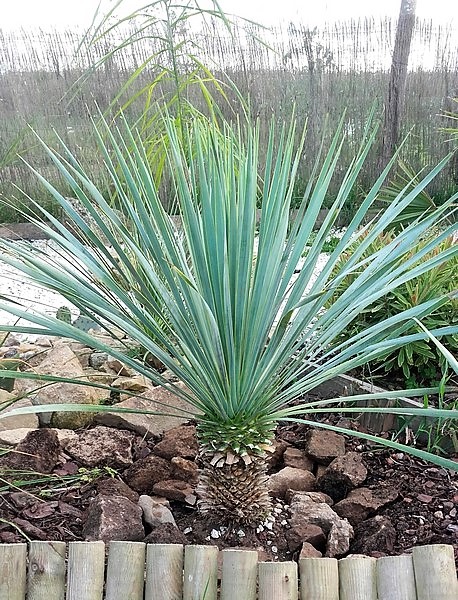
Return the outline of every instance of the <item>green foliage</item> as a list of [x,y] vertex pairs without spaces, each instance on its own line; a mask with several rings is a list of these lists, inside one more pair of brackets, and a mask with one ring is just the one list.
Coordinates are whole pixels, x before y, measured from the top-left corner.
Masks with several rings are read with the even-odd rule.
[[85,332],[87,332],[92,329],[99,329],[99,325],[94,319],[87,315],[81,314],[72,322],[72,318],[70,308],[63,306],[58,308],[56,312],[56,319],[68,324],[72,324],[75,328]]
[[[412,190],[420,181],[420,175],[416,173],[406,162],[400,160],[397,165],[397,170],[394,177],[381,191],[379,200],[385,204],[394,201],[397,196],[404,193],[408,190]],[[412,201],[398,216],[394,222],[398,227],[410,222],[427,212],[435,209],[436,203],[426,189],[423,189]]]
[[[227,109],[231,108],[226,93],[229,89],[237,97],[244,111],[248,108],[231,79],[222,73],[223,81],[219,80],[212,71],[199,57],[206,54],[204,48],[200,46],[195,31],[200,25],[210,36],[217,26],[221,24],[226,34],[232,35],[232,24],[216,0],[211,0],[207,8],[203,8],[199,0],[188,0],[184,3],[176,0],[153,0],[134,10],[130,6],[120,17],[118,11],[124,9],[125,0],[116,0],[110,10],[99,18],[98,10],[92,24],[79,46],[85,52],[105,41],[109,50],[92,65],[79,81],[78,85],[90,79],[94,72],[105,68],[129,48],[135,53],[137,47],[144,60],[130,75],[110,102],[109,111],[118,116],[122,114],[135,115],[135,127],[140,132],[156,185],[161,182],[166,162],[167,134],[164,128],[163,107],[167,106],[167,111],[175,120],[178,135],[182,137],[181,141],[186,147],[185,124],[197,119],[217,125],[221,113],[219,103],[224,103]],[[236,28],[243,29],[244,20],[240,19]],[[113,35],[119,37],[119,42],[112,46]],[[189,146],[186,153],[191,154],[193,149]],[[111,191],[116,198],[115,188],[111,187]],[[187,99],[194,95],[194,103]],[[196,102],[196,93],[201,102]]]
[[[336,412],[379,412],[381,408],[354,408],[352,402],[380,397],[369,394],[297,404],[297,399],[321,383],[409,343],[426,339],[424,331],[410,332],[413,317],[421,319],[448,301],[443,291],[343,339],[347,327],[374,302],[458,255],[458,247],[441,245],[458,227],[450,224],[424,247],[411,250],[419,238],[455,210],[455,197],[398,233],[388,244],[367,255],[367,250],[409,204],[447,164],[447,157],[409,192],[397,198],[364,233],[364,238],[345,262],[339,258],[349,249],[393,164],[389,164],[370,190],[319,275],[314,272],[325,242],[353,189],[377,133],[369,123],[359,151],[339,181],[334,204],[315,235],[313,231],[344,146],[343,122],[339,123],[327,153],[318,156],[297,217],[290,223],[289,208],[303,146],[296,147],[294,123],[277,134],[272,126],[261,169],[259,131],[244,123],[237,131],[196,122],[183,130],[183,124],[166,118],[168,170],[182,218],[179,224],[169,216],[160,199],[143,140],[124,121],[119,132],[103,122],[95,130],[107,173],[118,196],[130,226],[111,207],[74,156],[63,146],[62,157],[44,144],[44,149],[95,223],[90,226],[51,182],[34,172],[73,223],[71,231],[38,206],[44,221],[34,220],[62,250],[57,261],[37,252],[26,244],[1,240],[2,261],[15,266],[41,285],[58,292],[83,313],[93,317],[109,333],[119,328],[164,364],[187,388],[169,383],[157,369],[52,316],[30,312],[2,299],[0,308],[32,322],[35,327],[3,326],[0,330],[31,332],[75,339],[114,356],[158,384],[165,385],[187,403],[188,411],[164,407],[164,412],[195,417],[203,450],[233,452],[243,457],[265,449],[279,420],[311,424],[306,414]],[[53,410],[123,411],[117,407],[58,405]],[[410,453],[454,469],[457,463],[408,447]],[[353,430],[350,434],[406,451],[402,445]],[[434,336],[457,334],[458,326],[445,325],[433,329]],[[383,399],[418,395],[418,389],[383,394]],[[354,279],[344,292],[335,297],[335,287],[349,275]],[[14,410],[14,414],[49,411],[44,405]],[[415,415],[424,409],[389,408],[392,413]],[[444,412],[430,407],[423,413],[437,419]],[[256,207],[261,188],[262,208],[258,229]],[[318,421],[314,425],[341,432],[346,430]],[[446,415],[457,419],[458,411],[452,409]],[[195,150],[191,158],[187,151],[191,144]],[[85,268],[73,269],[74,261]]]
[[[351,322],[342,334],[343,340],[351,337],[374,325],[392,317],[401,312],[420,305],[440,296],[445,298],[443,303],[421,320],[426,330],[435,330],[449,326],[455,326],[458,322],[458,257],[452,256],[449,260],[407,281],[369,305]],[[399,348],[388,351],[373,361],[370,367],[372,373],[383,371],[398,379],[404,379],[406,386],[412,388],[421,385],[437,385],[442,376],[446,361],[443,354],[430,338],[414,340]],[[436,238],[438,232],[433,230],[425,233],[398,262],[409,261],[421,251],[430,249],[420,260],[433,259],[440,252],[453,248],[456,244],[453,236],[444,237],[440,243],[433,248],[430,243]],[[361,257],[366,258],[389,247],[396,238],[394,231],[390,230],[379,235],[368,245]],[[335,292],[335,298],[346,291],[367,266],[362,262],[360,266],[341,280]],[[355,252],[367,238],[367,230],[343,254],[335,270],[336,275],[341,266],[349,260]],[[458,336],[451,334],[443,337],[452,352],[458,350]],[[413,321],[406,333],[412,333],[418,329]],[[419,264],[412,261],[412,268]]]
[[79,468],[77,473],[69,475],[43,474],[28,470],[22,470],[6,468],[2,469],[2,477],[0,477],[0,493],[22,490],[26,490],[28,493],[37,495],[39,497],[49,497],[57,490],[62,491],[63,488],[68,490],[77,488],[84,484],[91,483],[102,477],[114,477],[118,474],[114,468],[104,466],[89,469],[83,467]]

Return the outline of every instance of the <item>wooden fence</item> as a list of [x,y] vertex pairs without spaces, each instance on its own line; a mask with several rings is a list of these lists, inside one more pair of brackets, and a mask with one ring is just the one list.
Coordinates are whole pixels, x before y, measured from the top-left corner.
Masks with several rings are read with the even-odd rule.
[[107,560],[105,544],[101,542],[70,542],[67,550],[65,542],[48,542],[32,541],[27,554],[27,544],[0,544],[0,600],[102,600],[178,600],[312,600],[458,600],[458,587],[453,548],[447,545],[433,545],[414,548],[411,555],[376,558],[355,555],[339,560],[331,558],[306,558],[296,562],[258,562],[257,551],[231,549],[220,552],[212,546],[183,546],[175,544],[146,544],[139,542],[110,542]]

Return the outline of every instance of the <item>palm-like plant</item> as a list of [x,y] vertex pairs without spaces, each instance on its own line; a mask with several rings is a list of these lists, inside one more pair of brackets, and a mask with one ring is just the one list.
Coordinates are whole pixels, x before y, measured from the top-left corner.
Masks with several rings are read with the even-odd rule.
[[[155,186],[143,145],[127,125],[114,133],[106,126],[97,134],[105,166],[120,199],[125,219],[118,216],[65,147],[62,155],[45,148],[103,235],[103,240],[51,183],[38,176],[72,221],[75,235],[37,206],[55,228],[36,220],[61,250],[61,261],[50,260],[45,254],[24,243],[1,241],[2,259],[48,289],[56,290],[109,331],[118,327],[162,361],[188,388],[170,387],[190,405],[189,414],[197,418],[200,447],[200,508],[225,519],[253,523],[269,511],[270,503],[266,481],[266,464],[278,420],[308,422],[303,413],[341,411],[331,405],[341,399],[298,404],[296,400],[319,384],[407,342],[426,337],[424,331],[407,335],[413,317],[420,318],[449,299],[445,296],[431,300],[377,324],[335,345],[343,330],[364,309],[388,291],[458,254],[456,245],[434,255],[429,251],[457,228],[447,223],[456,197],[404,229],[386,246],[367,258],[364,251],[446,164],[446,159],[410,191],[399,194],[366,232],[362,222],[392,165],[388,165],[355,214],[345,234],[318,276],[315,271],[323,244],[355,183],[376,133],[369,126],[359,152],[343,178],[338,195],[316,235],[313,230],[343,145],[341,124],[326,155],[315,163],[314,180],[308,185],[302,205],[293,223],[289,218],[289,206],[302,149],[295,150],[295,133],[293,125],[276,137],[272,128],[260,183],[257,129],[220,131],[197,123],[186,131],[196,152],[190,164],[173,121],[167,121],[169,163],[181,218],[180,227],[164,209]],[[64,336],[106,351],[102,342],[53,317],[26,311],[5,299],[0,308],[34,323],[35,327],[2,327],[6,330]],[[159,372],[122,352],[110,348],[110,352],[158,384],[168,385]],[[431,226],[444,225],[440,234],[403,262],[398,261]],[[332,274],[342,252],[361,230],[365,232],[361,243],[336,275]],[[329,306],[336,284],[353,270],[359,273],[354,282]],[[457,465],[438,456],[431,459],[450,468]],[[457,330],[446,326],[431,333],[438,336]],[[58,406],[54,409],[81,410],[82,406]],[[257,202],[262,201],[261,218],[257,225]],[[416,409],[392,409],[405,414],[415,414]],[[413,447],[411,452],[425,458],[426,453]],[[363,438],[375,439],[368,434],[353,432]],[[401,393],[389,392],[384,397],[398,397]],[[448,417],[458,417],[458,411],[448,411]],[[415,396],[418,389],[401,394]],[[429,410],[429,414],[436,417],[440,411]],[[384,441],[388,445],[400,447],[396,442]]]

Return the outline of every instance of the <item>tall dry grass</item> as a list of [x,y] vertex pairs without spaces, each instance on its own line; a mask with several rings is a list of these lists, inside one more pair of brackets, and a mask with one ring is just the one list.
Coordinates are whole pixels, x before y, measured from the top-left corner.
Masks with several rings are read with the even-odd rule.
[[[225,74],[233,80],[244,97],[250,99],[251,115],[261,121],[262,129],[266,132],[272,116],[287,120],[294,109],[301,124],[308,118],[307,151],[301,169],[297,193],[306,180],[325,124],[334,123],[347,111],[348,159],[360,141],[366,118],[372,105],[376,102],[380,116],[388,82],[388,74],[397,21],[367,19],[330,24],[312,30],[302,23],[295,23],[272,31],[254,30],[267,44],[262,45],[241,29],[235,29],[233,37],[215,26],[214,32],[191,32],[202,49],[200,58],[224,81]],[[9,197],[16,194],[12,182],[36,198],[38,193],[27,169],[15,156],[19,152],[48,175],[53,172],[27,128],[28,123],[49,143],[53,138],[53,127],[72,150],[81,151],[97,176],[97,165],[90,139],[91,132],[90,115],[97,104],[103,111],[129,76],[156,48],[145,41],[119,54],[94,73],[82,88],[76,83],[85,71],[120,41],[106,36],[102,42],[74,54],[82,35],[77,32],[16,31],[0,31],[0,192]],[[430,21],[417,21],[413,41],[403,117],[403,134],[412,131],[402,157],[417,170],[438,161],[450,149],[445,136],[438,129],[446,124],[440,114],[452,96],[458,95],[458,33],[449,26],[438,26]],[[376,177],[377,161],[372,160],[359,182],[360,191]],[[222,112],[230,120],[239,110],[238,99],[228,90],[230,105],[221,105]],[[435,193],[444,196],[456,177],[447,173],[437,183]],[[206,110],[198,89],[187,88],[186,92],[190,101]],[[135,84],[141,87],[154,78],[154,73],[146,69]],[[0,221],[20,218],[0,206]],[[154,91],[158,100],[167,96],[168,89],[164,86]],[[141,113],[143,105],[139,102],[130,109],[134,117]],[[183,40],[190,36],[190,31],[182,31]],[[186,73],[187,64],[180,67]],[[39,196],[44,203],[47,196]]]

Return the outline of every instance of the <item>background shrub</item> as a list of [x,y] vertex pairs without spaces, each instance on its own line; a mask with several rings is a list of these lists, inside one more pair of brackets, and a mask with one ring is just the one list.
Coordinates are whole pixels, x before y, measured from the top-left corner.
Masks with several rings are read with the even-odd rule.
[[[456,324],[458,320],[458,257],[452,259],[409,281],[379,299],[365,309],[345,330],[342,337],[345,339],[369,327],[402,311],[444,294],[450,294],[450,299],[439,308],[422,319],[422,323],[430,330]],[[442,354],[431,340],[418,340],[410,343],[368,364],[371,373],[379,376],[389,373],[393,380],[401,380],[401,385],[414,388],[420,385],[435,385],[441,379],[446,363]],[[395,238],[395,231],[391,230],[380,235],[368,247],[363,256],[365,258],[380,250]],[[364,265],[357,268],[340,282],[334,298],[342,294],[364,269]],[[334,272],[339,271],[368,233],[361,236],[342,256]],[[402,260],[407,260],[432,240],[438,231],[428,233]],[[434,250],[425,256],[424,260],[443,250],[449,248],[456,242],[452,237],[448,237]],[[458,351],[458,335],[445,336],[443,341],[454,354]],[[408,333],[416,333],[416,325],[412,320],[412,327]]]

